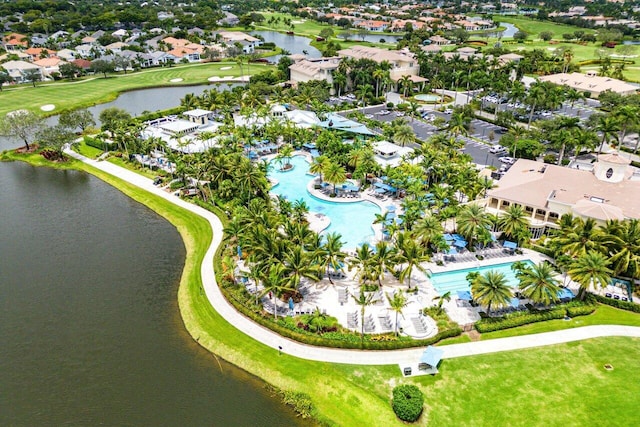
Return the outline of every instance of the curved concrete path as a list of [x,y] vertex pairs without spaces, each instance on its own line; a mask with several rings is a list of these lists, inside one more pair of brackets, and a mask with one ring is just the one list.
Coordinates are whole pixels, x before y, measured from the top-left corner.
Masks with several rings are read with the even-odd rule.
[[[379,365],[416,363],[425,348],[387,351],[367,351],[316,347],[303,344],[285,338],[274,332],[255,323],[241,314],[225,299],[217,285],[213,268],[213,257],[223,235],[223,228],[219,219],[211,212],[183,200],[154,186],[152,180],[111,163],[92,160],[70,150],[64,150],[67,154],[92,166],[158,196],[207,219],[213,230],[213,240],[205,255],[201,268],[202,280],[205,292],[213,308],[239,330],[275,350],[282,346],[282,352],[305,359],[324,362],[367,365]],[[557,344],[593,338],[613,336],[640,337],[640,327],[612,325],[597,325],[537,334],[442,346],[444,353],[443,358],[452,358],[514,350]]]

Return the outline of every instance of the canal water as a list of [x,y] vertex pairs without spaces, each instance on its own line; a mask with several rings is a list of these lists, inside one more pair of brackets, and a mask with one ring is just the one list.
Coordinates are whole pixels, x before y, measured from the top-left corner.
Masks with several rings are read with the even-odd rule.
[[267,393],[262,382],[215,357],[197,345],[186,332],[180,317],[177,304],[177,288],[184,262],[185,251],[179,234],[167,221],[98,179],[81,172],[37,168],[21,163],[0,163],[0,328],[1,343],[0,348],[0,426],[68,425],[169,426],[249,426],[300,425],[299,421],[290,410]]

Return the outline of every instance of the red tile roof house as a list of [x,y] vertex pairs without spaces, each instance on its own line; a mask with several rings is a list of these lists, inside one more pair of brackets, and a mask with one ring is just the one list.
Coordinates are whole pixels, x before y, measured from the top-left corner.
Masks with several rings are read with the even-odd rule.
[[11,33],[3,38],[3,47],[8,51],[23,49],[28,47],[28,37],[24,35],[17,33]]
[[377,32],[381,32],[385,31],[388,27],[388,23],[384,21],[372,20],[368,20],[357,23],[356,26],[358,27],[367,29],[368,31]]

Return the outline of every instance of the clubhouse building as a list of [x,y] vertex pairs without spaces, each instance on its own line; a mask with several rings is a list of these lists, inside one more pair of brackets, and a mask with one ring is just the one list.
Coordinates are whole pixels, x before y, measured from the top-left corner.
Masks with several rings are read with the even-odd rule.
[[594,218],[599,224],[609,220],[640,219],[640,174],[630,167],[630,160],[615,152],[608,154],[602,154],[594,164],[582,165],[575,169],[540,163],[532,160],[520,159],[510,168],[500,180],[497,187],[488,191],[487,195],[486,208],[489,213],[501,214],[506,208],[514,204],[522,205],[529,215],[530,229],[534,238],[539,238],[549,228],[557,228],[557,221],[565,212],[584,218]]

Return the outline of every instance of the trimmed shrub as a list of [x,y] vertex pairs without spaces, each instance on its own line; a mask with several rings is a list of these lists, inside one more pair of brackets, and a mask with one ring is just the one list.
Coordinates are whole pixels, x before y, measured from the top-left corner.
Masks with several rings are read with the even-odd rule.
[[102,139],[90,137],[86,135],[83,139],[86,145],[92,147],[96,148],[103,151],[114,151],[118,149],[117,144],[113,143],[105,143]]
[[570,318],[581,316],[592,314],[596,309],[596,307],[592,305],[568,305],[566,309],[567,316],[572,317]]
[[413,385],[399,385],[393,389],[392,408],[399,419],[409,422],[415,422],[420,416],[423,410],[424,402],[424,396],[417,386]]
[[475,327],[478,332],[483,333],[512,328],[532,323],[555,319],[563,319],[566,314],[565,308],[553,308],[555,309],[535,312],[518,312],[510,314],[500,318],[484,318],[475,323]]
[[631,302],[619,300],[614,299],[598,295],[593,294],[594,299],[600,303],[624,310],[640,313],[640,305]]

